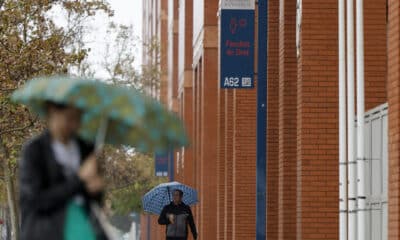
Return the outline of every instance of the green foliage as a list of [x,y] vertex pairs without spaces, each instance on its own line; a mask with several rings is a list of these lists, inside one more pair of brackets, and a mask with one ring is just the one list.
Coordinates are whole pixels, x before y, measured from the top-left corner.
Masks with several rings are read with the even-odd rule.
[[[5,181],[0,181],[0,206],[2,206],[6,205],[7,201],[6,188],[4,182]],[[3,176],[2,177],[3,179]]]
[[154,170],[154,160],[152,156],[137,153],[133,153],[129,150],[121,148],[117,149],[108,147],[105,153],[104,166],[107,185],[108,185],[107,198],[111,203],[112,210],[119,214],[126,214],[134,211],[139,213],[142,209],[141,198],[145,193],[165,179],[162,179],[155,177]]
[[160,64],[161,59],[160,44],[159,39],[153,36],[148,43],[144,44],[144,50],[147,56],[151,56],[150,60],[146,65],[142,66],[141,80],[143,83],[143,87],[147,93],[153,94],[158,92],[160,88],[161,69]]
[[[7,149],[8,158],[2,160],[7,162],[14,173],[18,153],[23,141],[42,129],[43,124],[25,108],[11,103],[9,97],[13,90],[17,88],[25,81],[36,76],[58,73],[65,73],[69,67],[80,64],[86,58],[88,50],[73,48],[80,40],[79,35],[84,20],[100,11],[113,15],[106,0],[90,1],[74,0],[51,1],[47,0],[0,0],[0,128],[0,139]],[[50,13],[54,8],[59,8],[68,15],[69,27],[57,27]],[[0,156],[4,159],[4,151]]]
[[[84,23],[92,16],[100,12],[112,17],[113,13],[106,0],[0,0],[0,177],[6,173],[11,176],[11,181],[15,181],[18,168],[17,160],[22,143],[44,128],[44,124],[37,117],[29,112],[25,107],[12,104],[9,97],[12,92],[27,80],[40,75],[48,75],[58,73],[65,73],[74,68],[79,68],[78,74],[87,76],[93,74],[94,69],[85,61],[90,51],[85,45],[82,39],[85,34]],[[140,155],[123,148],[117,149],[108,148],[104,156],[104,168],[108,190],[107,198],[111,201],[112,208],[119,213],[124,213],[141,210],[141,196],[162,180],[155,177],[153,168],[154,164],[152,156]],[[159,62],[157,56],[155,62],[149,66],[143,67],[143,71],[138,71],[134,68],[136,39],[132,30],[132,26],[127,26],[111,24],[108,31],[116,37],[108,40],[106,55],[104,57],[104,67],[109,74],[109,80],[145,91],[158,89],[159,77]],[[57,26],[53,20],[52,14],[56,8],[68,18],[66,26]],[[0,203],[7,200],[4,178],[0,178]],[[158,56],[159,50],[157,41],[152,41],[152,45],[147,47],[149,54]]]
[[[16,184],[16,176],[18,167],[17,160],[22,143],[43,128],[43,124],[24,107],[12,104],[9,99],[12,92],[27,80],[39,75],[48,75],[58,73],[66,73],[71,66],[78,65],[83,61],[87,54],[87,49],[74,47],[81,42],[82,25],[84,20],[100,11],[113,15],[106,0],[61,0],[57,1],[47,0],[0,0],[0,171],[1,181],[0,202],[7,200],[7,204],[10,210],[11,226],[13,234],[13,239],[18,239],[19,214],[16,199],[17,188]],[[68,15],[68,27],[63,27],[56,26],[50,13],[55,8],[60,8]],[[4,191],[4,185],[8,191]]]

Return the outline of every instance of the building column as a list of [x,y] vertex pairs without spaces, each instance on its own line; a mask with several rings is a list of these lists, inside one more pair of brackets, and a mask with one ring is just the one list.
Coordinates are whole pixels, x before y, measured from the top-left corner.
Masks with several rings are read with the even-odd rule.
[[232,215],[233,225],[232,224],[233,239],[237,240],[246,239],[254,239],[256,231],[255,212],[256,193],[255,195],[256,177],[255,178],[256,167],[256,136],[256,88],[252,89],[235,89],[233,93],[233,117],[228,121],[233,121],[233,182],[233,211]]
[[268,110],[267,117],[267,235],[269,239],[278,239],[278,182],[279,140],[278,119],[279,91],[279,0],[269,0],[268,3],[268,68],[267,74],[268,74],[267,82],[268,86],[267,99]]
[[225,125],[226,114],[225,109],[225,93],[227,92],[220,88],[218,88],[218,115],[217,136],[218,134],[217,141],[218,141],[217,146],[218,153],[217,160],[217,222],[217,240],[224,239],[225,225],[227,221],[225,217],[225,179],[226,175],[225,160],[226,151],[225,142],[226,139]]
[[398,0],[389,0],[389,9],[388,42],[388,87],[389,127],[389,183],[388,198],[389,206],[388,210],[389,220],[389,240],[400,239],[400,5]]
[[201,91],[201,146],[201,214],[202,230],[200,235],[202,239],[215,239],[217,227],[216,219],[217,205],[217,194],[216,190],[217,174],[216,164],[217,154],[217,113],[218,91],[217,93],[218,81],[217,60],[218,56],[217,47],[213,48],[205,48],[204,51],[202,65],[202,75],[201,80],[202,82]]
[[297,163],[296,159],[297,147],[297,81],[296,32],[296,8],[297,2],[293,0],[280,0],[279,3],[279,88],[279,180],[279,203],[278,207],[279,215],[279,239],[295,239],[296,235],[296,196],[297,186],[296,171]]
[[232,192],[233,190],[232,186],[233,182],[232,175],[233,177],[233,168],[232,164],[233,152],[232,150],[233,146],[233,121],[230,120],[233,118],[233,90],[225,90],[225,117],[224,121],[225,143],[225,175],[224,184],[225,182],[224,197],[225,200],[224,205],[225,218],[224,235],[224,239],[228,240],[232,239],[233,213],[233,202],[232,198],[233,198]]
[[321,0],[302,0],[302,20],[300,40],[300,54],[298,59],[297,104],[297,162],[297,239],[330,239],[334,240],[338,239],[338,160],[338,67],[337,14],[337,0],[324,0],[322,4]]
[[190,141],[189,146],[184,148],[183,153],[184,165],[183,169],[184,173],[184,183],[194,188],[195,179],[194,181],[194,163],[193,154],[194,134],[194,119],[192,110],[193,102],[193,91],[192,87],[185,87],[183,93],[183,102],[182,100],[183,108],[183,119],[188,136]]

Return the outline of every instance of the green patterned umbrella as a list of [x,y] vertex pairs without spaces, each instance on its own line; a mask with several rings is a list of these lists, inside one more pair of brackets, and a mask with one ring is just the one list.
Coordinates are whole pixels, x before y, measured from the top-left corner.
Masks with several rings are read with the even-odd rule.
[[125,145],[133,147],[142,152],[155,152],[166,151],[172,148],[182,146],[187,143],[187,138],[182,124],[176,115],[168,111],[158,102],[129,87],[123,86],[110,85],[100,81],[63,76],[46,77],[36,78],[29,81],[21,88],[14,92],[12,99],[16,102],[26,105],[40,116],[46,116],[45,104],[47,101],[74,106],[83,111],[82,122],[82,126],[80,132],[80,136],[86,140],[94,142],[101,132],[103,126],[104,128],[104,142],[108,144],[117,145]]

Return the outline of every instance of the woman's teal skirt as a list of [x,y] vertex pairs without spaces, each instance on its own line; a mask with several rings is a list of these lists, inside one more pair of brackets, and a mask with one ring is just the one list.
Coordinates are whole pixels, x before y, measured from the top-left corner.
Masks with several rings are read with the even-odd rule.
[[64,240],[96,240],[96,235],[86,210],[83,206],[76,203],[73,200],[67,207],[65,223],[64,234]]

